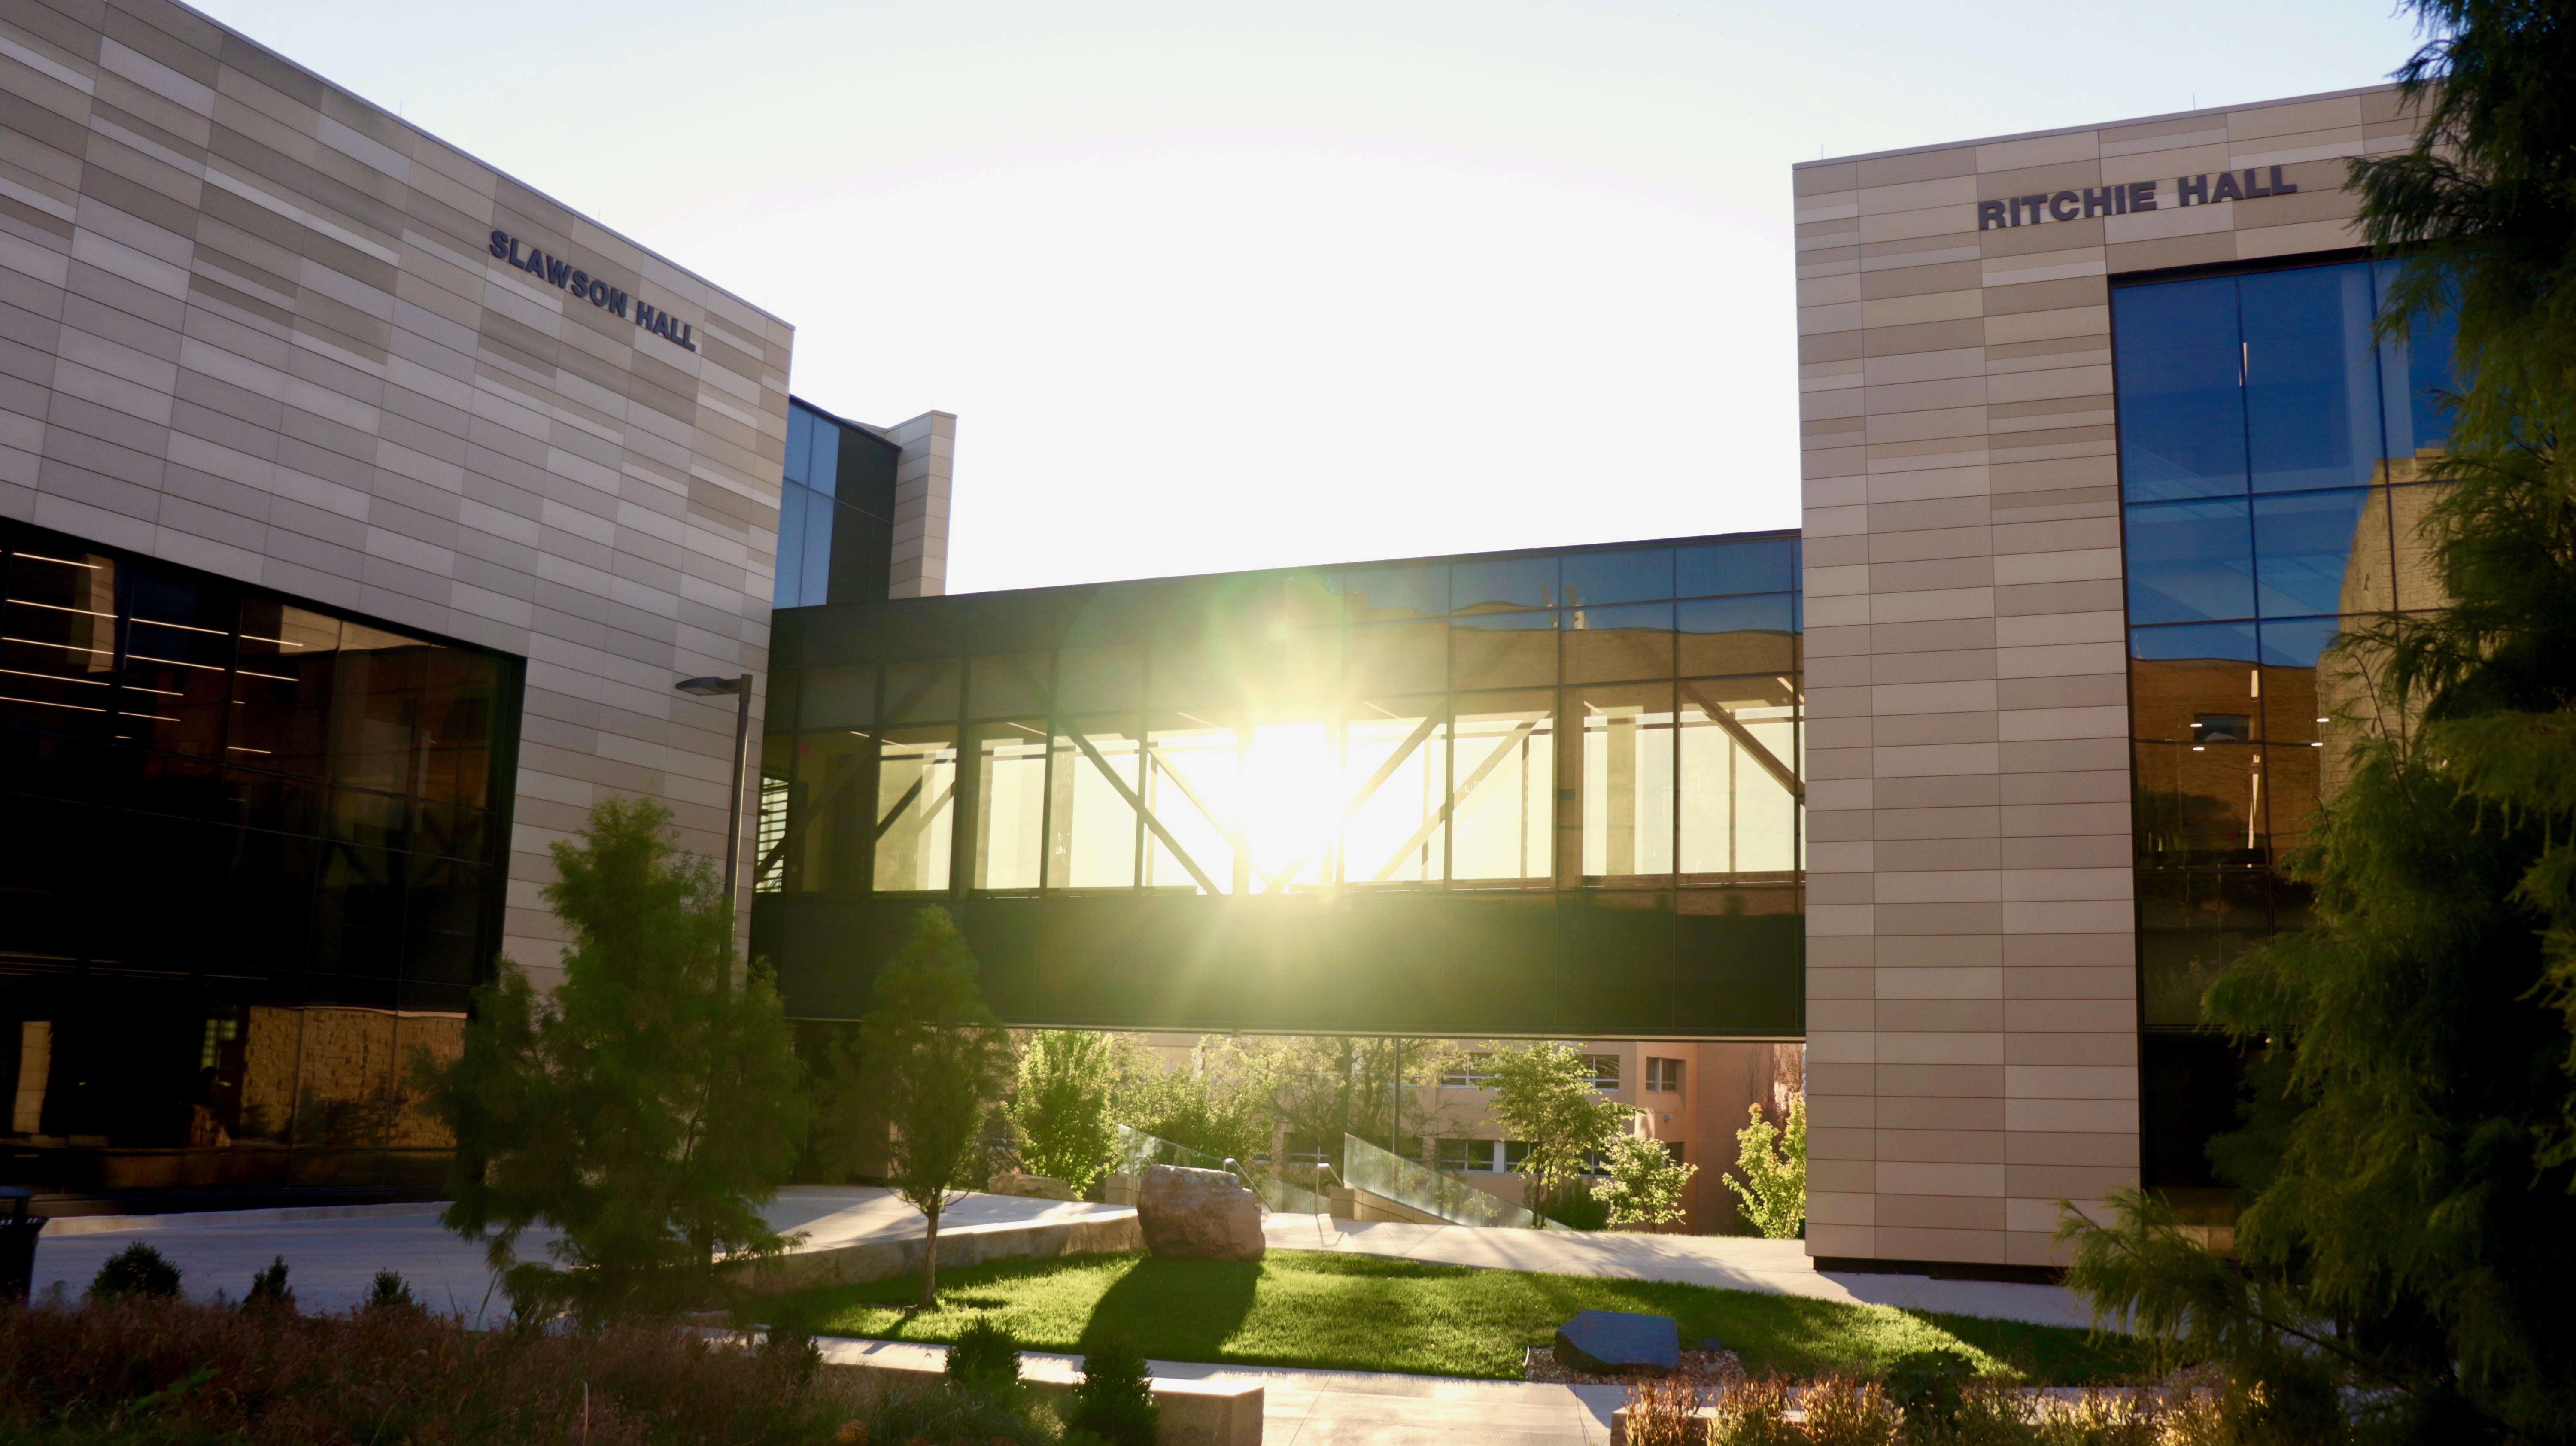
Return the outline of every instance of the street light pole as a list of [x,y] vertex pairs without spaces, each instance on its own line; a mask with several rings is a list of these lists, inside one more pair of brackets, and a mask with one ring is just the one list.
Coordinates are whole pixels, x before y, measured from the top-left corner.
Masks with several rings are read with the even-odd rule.
[[730,909],[737,896],[740,833],[749,714],[753,676],[747,673],[736,677],[702,677],[683,680],[674,687],[693,696],[710,697],[731,694],[737,697],[737,716],[729,788],[728,819],[722,893]]

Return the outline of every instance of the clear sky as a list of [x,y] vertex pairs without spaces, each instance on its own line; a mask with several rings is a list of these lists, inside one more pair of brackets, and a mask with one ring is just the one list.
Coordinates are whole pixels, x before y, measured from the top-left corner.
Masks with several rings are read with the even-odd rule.
[[885,424],[938,408],[960,416],[951,591],[1795,525],[1797,449],[1789,166],[1796,161],[2354,87],[2382,79],[2416,43],[2386,0],[1769,4],[1490,0],[883,0],[806,3],[557,0],[529,6],[374,0],[194,0],[223,21],[797,324],[793,391],[836,413]]

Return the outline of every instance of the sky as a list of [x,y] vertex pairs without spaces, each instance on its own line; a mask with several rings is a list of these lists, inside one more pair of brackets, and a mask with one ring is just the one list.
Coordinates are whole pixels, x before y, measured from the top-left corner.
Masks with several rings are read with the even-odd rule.
[[1792,526],[1798,524],[1791,172],[1793,162],[2351,88],[2382,80],[2418,43],[2411,19],[2378,0],[1769,4],[1494,0],[840,0],[559,0],[525,9],[424,0],[194,0],[220,20],[796,325],[792,391],[837,414],[888,425],[936,408],[959,416],[948,588],[956,591]]

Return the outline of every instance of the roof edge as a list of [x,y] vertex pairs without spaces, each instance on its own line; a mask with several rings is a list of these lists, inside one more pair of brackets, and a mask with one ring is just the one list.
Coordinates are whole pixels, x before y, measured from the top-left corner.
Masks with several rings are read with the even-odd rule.
[[2393,81],[2359,87],[2237,104],[2131,117],[2012,133],[1792,162],[1792,172],[1854,162],[2003,143],[2204,116],[2221,116],[2232,113],[2393,91],[2400,87]]

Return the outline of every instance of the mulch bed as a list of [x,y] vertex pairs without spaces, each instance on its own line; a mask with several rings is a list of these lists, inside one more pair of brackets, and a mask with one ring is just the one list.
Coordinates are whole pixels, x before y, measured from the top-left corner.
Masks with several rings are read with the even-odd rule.
[[[1531,1382],[1561,1384],[1602,1384],[1625,1385],[1636,1378],[1630,1375],[1585,1373],[1557,1363],[1553,1346],[1530,1347],[1525,1360],[1524,1379]],[[1732,1351],[1681,1350],[1679,1374],[1698,1378],[1719,1386],[1743,1381],[1746,1374],[1739,1357]]]

